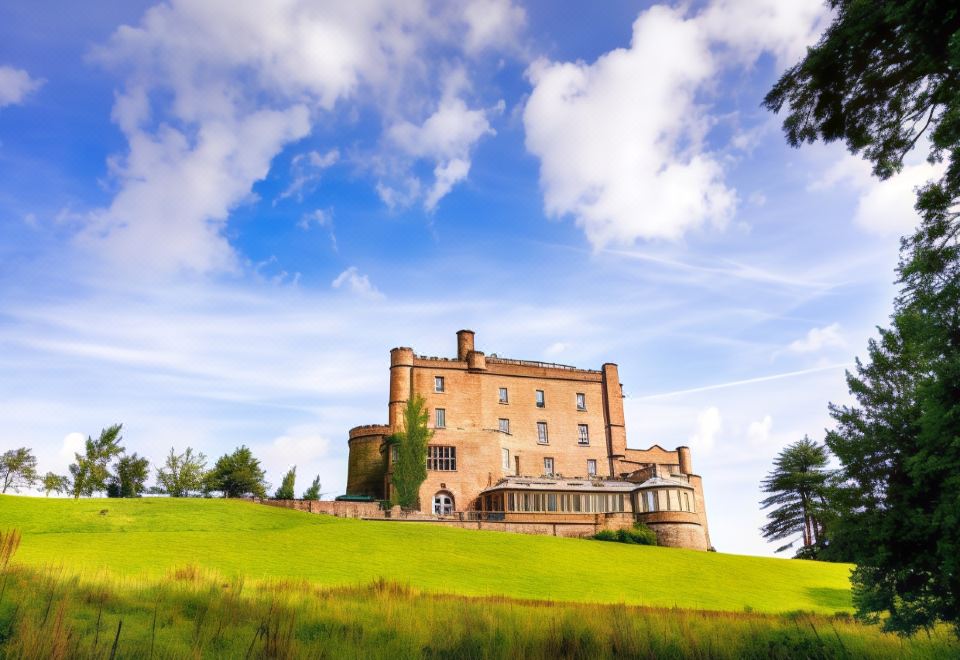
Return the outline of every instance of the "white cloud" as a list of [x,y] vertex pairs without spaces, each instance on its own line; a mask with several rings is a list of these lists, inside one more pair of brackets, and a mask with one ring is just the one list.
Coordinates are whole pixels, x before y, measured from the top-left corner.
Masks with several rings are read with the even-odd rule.
[[303,215],[297,225],[300,229],[309,230],[311,226],[328,227],[332,227],[332,211],[321,209],[316,209],[313,211]]
[[[653,7],[641,13],[634,24],[631,46],[607,52],[593,63],[536,61],[526,71],[533,88],[523,114],[527,149],[540,159],[540,178],[546,212],[552,216],[572,215],[593,245],[630,244],[641,239],[676,239],[704,225],[724,227],[736,208],[737,192],[725,183],[721,158],[706,147],[704,138],[714,120],[701,100],[724,67],[749,65],[765,51],[780,57],[792,56],[815,38],[825,12],[820,0],[796,2],[720,0],[691,18],[684,8]],[[743,148],[743,137],[735,140]]]
[[345,288],[359,297],[371,300],[379,300],[385,297],[370,281],[367,275],[361,275],[356,267],[352,266],[345,270],[332,281],[331,286],[336,289]]
[[689,438],[689,444],[692,450],[698,452],[707,453],[711,452],[715,444],[716,438],[722,429],[722,419],[719,409],[715,406],[710,406],[700,412],[697,416],[697,429]]
[[71,432],[64,437],[62,447],[58,453],[59,465],[50,468],[55,471],[59,470],[58,474],[66,474],[68,466],[74,462],[76,454],[83,454],[85,451],[85,445],[86,437],[83,433],[77,432]]
[[818,352],[826,348],[835,347],[843,347],[847,345],[841,333],[839,324],[834,323],[822,328],[813,328],[802,338],[791,342],[788,347],[789,351],[797,353],[809,353]]
[[565,352],[568,348],[568,344],[563,342],[554,342],[547,347],[544,352],[547,356],[554,357],[559,355]]
[[750,443],[755,446],[761,446],[767,443],[770,438],[772,428],[773,420],[770,415],[766,415],[761,420],[751,422],[748,427],[747,432],[747,438]]
[[[462,11],[446,11],[435,2],[389,2],[317,3],[299,0],[264,3],[252,0],[197,2],[174,0],[148,9],[139,25],[119,27],[106,45],[94,51],[97,60],[123,75],[124,84],[117,94],[112,116],[128,141],[129,151],[111,162],[118,190],[110,206],[94,212],[79,241],[135,272],[210,272],[235,270],[240,262],[223,231],[232,210],[252,199],[252,186],[268,174],[272,159],[288,145],[308,135],[316,121],[332,118],[347,103],[372,102],[388,126],[406,126],[397,117],[432,104],[441,70],[451,70],[448,59],[434,57],[438,44],[454,44],[454,50],[494,46],[482,23],[465,19]],[[483,110],[468,110],[462,100],[446,91],[437,111],[421,125],[406,129],[410,136],[427,141],[418,157],[433,159],[438,174],[426,202],[432,205],[467,174],[463,164],[474,141],[491,131]],[[294,160],[293,180],[280,196],[302,196],[323,168],[336,162],[340,152],[333,150]]]
[[45,80],[32,78],[27,71],[9,66],[0,66],[0,108],[22,103],[27,96],[38,89],[44,84]]
[[[502,111],[502,101],[492,110],[470,109],[462,99],[455,95],[463,84],[460,80],[463,72],[454,73],[457,82],[448,83],[448,90],[436,111],[419,125],[406,121],[397,122],[388,129],[387,134],[390,141],[403,153],[415,159],[426,159],[435,163],[434,180],[424,199],[424,207],[429,211],[433,211],[440,199],[450,192],[454,185],[467,177],[471,165],[470,152],[475,144],[484,136],[496,134],[488,120],[488,113]],[[400,199],[392,192],[381,198],[391,206]],[[414,189],[419,191],[419,185]]]
[[465,46],[468,53],[475,53],[490,47],[509,47],[516,44],[519,35],[526,23],[526,14],[523,8],[513,5],[510,0],[471,0],[464,8],[464,17],[468,25]]
[[291,181],[285,190],[280,194],[279,199],[284,199],[295,196],[298,201],[302,201],[304,193],[309,192],[319,179],[323,171],[337,163],[341,157],[338,149],[334,148],[322,154],[315,150],[297,155],[292,158],[290,167]]
[[809,189],[813,191],[827,189],[841,185],[849,186],[859,194],[854,219],[855,223],[867,232],[884,236],[899,236],[911,233],[919,221],[919,217],[914,207],[916,200],[916,189],[931,180],[940,178],[945,170],[945,163],[930,164],[921,158],[928,148],[924,142],[913,152],[901,172],[883,182],[872,175],[870,163],[858,156],[845,152],[820,176],[811,182]]

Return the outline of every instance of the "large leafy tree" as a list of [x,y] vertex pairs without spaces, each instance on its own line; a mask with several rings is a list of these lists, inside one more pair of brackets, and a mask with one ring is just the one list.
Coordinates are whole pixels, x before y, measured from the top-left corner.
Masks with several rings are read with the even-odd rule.
[[130,455],[122,455],[114,465],[114,473],[110,476],[107,486],[108,497],[140,497],[145,489],[145,483],[149,474],[149,460],[134,453]]
[[825,447],[805,437],[785,447],[774,460],[774,468],[762,482],[762,490],[770,495],[761,502],[761,509],[771,509],[767,515],[769,522],[761,528],[762,536],[769,541],[791,541],[777,548],[778,553],[793,547],[800,536],[801,545],[796,556],[814,559],[825,542],[825,520],[828,515],[828,500],[829,484],[832,472],[828,467],[829,455]]
[[903,240],[898,275],[900,290],[890,326],[868,345],[869,363],[857,362],[855,374],[847,374],[848,386],[858,402],[856,406],[830,406],[838,427],[825,440],[842,465],[842,486],[837,493],[842,514],[831,531],[832,546],[850,552],[858,566],[853,577],[857,614],[868,619],[882,619],[886,629],[910,634],[942,619],[960,627],[960,255],[958,209],[960,198],[960,4],[943,0],[831,0],[836,17],[817,45],[774,86],[764,103],[775,112],[787,107],[784,127],[788,141],[795,145],[805,142],[843,140],[851,150],[871,160],[877,177],[887,178],[902,168],[904,156],[917,145],[929,145],[928,159],[946,162],[944,175],[919,189],[916,204],[921,223],[913,235]]
[[78,498],[82,495],[90,496],[95,492],[104,491],[107,486],[107,481],[110,475],[108,464],[113,458],[123,453],[124,449],[120,444],[122,424],[117,424],[102,430],[100,435],[96,440],[88,436],[86,441],[84,454],[75,453],[75,462],[69,466],[72,480],[74,498]]
[[427,446],[434,433],[427,426],[429,415],[424,398],[415,394],[407,403],[403,411],[403,429],[389,439],[397,448],[392,474],[393,496],[393,504],[406,508],[414,508],[418,506],[419,488],[426,478],[426,464]]
[[157,469],[156,475],[157,481],[161,488],[172,497],[187,497],[192,493],[202,491],[206,469],[206,456],[202,453],[194,453],[193,449],[189,447],[182,454],[178,454],[171,448],[163,466]]
[[250,494],[260,497],[266,497],[267,485],[265,479],[265,472],[260,466],[259,460],[254,457],[250,449],[245,446],[241,446],[232,453],[224,455],[218,459],[213,469],[205,477],[205,490],[210,491],[220,491],[224,497],[239,497]]
[[275,499],[295,499],[295,490],[296,466],[293,466],[284,476],[281,483],[274,496]]
[[6,493],[9,488],[17,492],[23,487],[29,487],[36,483],[38,477],[36,469],[38,461],[29,448],[23,447],[7,451],[0,455],[0,493]]

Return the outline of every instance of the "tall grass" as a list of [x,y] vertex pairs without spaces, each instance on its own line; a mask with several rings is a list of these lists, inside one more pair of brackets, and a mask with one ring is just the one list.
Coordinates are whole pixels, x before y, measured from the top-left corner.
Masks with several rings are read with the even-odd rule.
[[85,578],[50,567],[39,569],[12,564],[5,570],[10,579],[7,599],[0,604],[0,658],[299,658],[406,658],[419,657],[598,658],[602,657],[681,658],[957,658],[960,646],[946,629],[907,641],[854,622],[847,616],[828,616],[803,613],[776,615],[516,600],[504,597],[471,597],[423,593],[408,585],[382,579],[352,587],[319,587],[305,580],[273,580],[249,582],[190,567],[178,568],[163,579],[96,576]]

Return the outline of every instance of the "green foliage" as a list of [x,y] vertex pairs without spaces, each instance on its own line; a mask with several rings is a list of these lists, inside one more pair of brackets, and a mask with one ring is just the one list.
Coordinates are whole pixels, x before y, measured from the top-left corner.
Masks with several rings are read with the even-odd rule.
[[[762,536],[769,541],[782,541],[800,535],[802,540],[801,548],[797,551],[797,558],[817,559],[819,549],[826,543],[825,524],[830,515],[829,495],[832,470],[827,469],[829,458],[827,448],[805,437],[789,445],[780,452],[774,461],[774,468],[762,482],[762,491],[771,495],[760,502],[762,509],[775,508],[767,514],[769,522],[761,528]],[[792,547],[797,539],[776,549],[780,552]]]
[[267,485],[265,481],[265,472],[260,466],[259,460],[255,458],[249,448],[244,445],[238,448],[231,454],[226,454],[218,459],[213,469],[205,477],[205,490],[210,491],[220,491],[224,497],[239,497],[249,494],[260,497],[266,497]]
[[306,581],[255,581],[181,565],[160,579],[117,580],[106,577],[76,581],[51,568],[31,569],[15,566],[10,571],[9,598],[18,605],[0,609],[0,658],[107,658],[122,619],[122,632],[117,641],[117,658],[360,658],[382,660],[401,658],[527,658],[534,660],[561,658],[707,658],[714,660],[821,659],[835,658],[934,659],[957,657],[960,647],[943,629],[908,642],[842,617],[799,613],[772,615],[589,603],[530,602],[502,596],[464,598],[428,592],[382,578],[331,588],[320,588]]
[[69,466],[72,481],[73,495],[76,500],[82,495],[91,496],[95,492],[105,491],[107,485],[107,481],[110,475],[108,468],[109,461],[123,453],[124,449],[120,444],[122,424],[117,424],[102,430],[100,436],[95,440],[88,436],[86,441],[84,454],[75,453],[75,462]]
[[815,48],[783,76],[764,101],[773,110],[790,107],[783,126],[789,143],[844,140],[850,149],[872,161],[875,175],[885,179],[902,168],[904,155],[927,138],[929,161],[947,160],[943,177],[919,189],[916,206],[922,221],[914,234],[902,241],[898,283],[900,288],[890,326],[868,345],[869,363],[856,362],[856,373],[846,377],[857,406],[830,406],[838,426],[825,440],[842,465],[841,485],[835,498],[841,514],[831,529],[830,553],[839,552],[856,560],[854,594],[859,616],[868,620],[882,619],[885,629],[910,634],[944,620],[960,627],[960,401],[960,93],[960,4],[944,0],[832,0],[836,18]]
[[17,449],[7,451],[0,455],[0,493],[5,493],[11,488],[16,492],[20,492],[20,488],[30,487],[36,482],[38,477],[36,469],[37,460],[29,448],[22,447]]
[[63,494],[70,491],[71,486],[69,477],[56,474],[52,472],[48,472],[40,479],[41,487],[39,490],[47,496],[52,492],[59,494]]
[[623,543],[629,544],[657,546],[656,534],[648,527],[640,522],[635,522],[631,529],[608,530],[602,530],[589,538],[596,540]]
[[284,476],[280,486],[275,493],[274,498],[277,499],[295,499],[295,488],[296,466],[293,466]]
[[171,448],[163,467],[157,469],[156,478],[159,485],[172,497],[187,497],[192,493],[202,491],[206,469],[206,456],[202,453],[194,453],[192,448],[188,447],[183,454],[176,454],[173,448]]
[[930,157],[937,160],[947,153],[948,167],[942,184],[956,193],[960,186],[960,77],[960,6],[952,0],[829,0],[836,17],[819,41],[800,62],[786,71],[764,100],[766,107],[778,113],[785,105],[789,110],[783,125],[788,142],[795,147],[804,142],[843,140],[852,153],[861,153],[874,164],[874,174],[884,180],[903,168],[903,158],[925,134],[930,141]]
[[429,415],[424,398],[416,394],[407,403],[403,411],[404,426],[402,431],[388,439],[391,444],[397,446],[397,458],[393,466],[392,482],[393,488],[393,503],[404,508],[412,509],[418,507],[419,487],[426,478],[426,466],[427,446],[434,433],[427,426]]
[[320,491],[321,487],[320,478],[318,474],[311,484],[312,485],[303,492],[303,500],[319,500],[321,495]]
[[[483,595],[562,602],[584,601],[739,612],[749,604],[758,614],[804,610],[827,614],[851,610],[849,581],[850,565],[743,556],[565,538],[458,529],[433,525],[355,520],[316,515],[242,500],[188,498],[70,499],[0,496],[0,527],[21,529],[24,541],[15,561],[27,567],[58,566],[67,574],[112,575],[131,583],[143,578],[161,579],[187,564],[233,577],[240,576],[332,588],[368,583],[389,572],[389,578],[423,591],[471,596]],[[504,569],[504,558],[509,558],[509,570]]]
[[112,498],[121,497],[140,497],[145,489],[145,483],[149,474],[149,461],[144,457],[139,457],[135,452],[133,455],[122,455],[114,466],[114,472],[109,479],[107,486],[107,495]]

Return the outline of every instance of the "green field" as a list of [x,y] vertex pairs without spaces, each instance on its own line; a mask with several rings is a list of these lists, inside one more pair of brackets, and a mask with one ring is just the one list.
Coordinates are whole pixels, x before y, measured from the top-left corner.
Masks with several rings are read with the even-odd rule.
[[428,524],[344,520],[239,501],[183,499],[79,500],[0,497],[0,658],[323,658],[509,657],[514,658],[602,657],[713,658],[939,658],[960,656],[960,644],[945,627],[906,641],[850,619],[849,566],[436,527]]
[[302,578],[324,586],[358,586],[382,577],[428,592],[481,596],[502,595],[524,599],[628,604],[730,611],[784,612],[798,610],[825,613],[850,610],[848,565],[731,555],[570,539],[462,530],[421,524],[348,520],[270,507],[243,501],[184,499],[80,500],[0,497],[0,529],[18,528],[24,536],[16,560],[29,566],[61,565],[69,571],[93,575],[105,570],[115,575],[159,577],[189,564],[246,579]]

